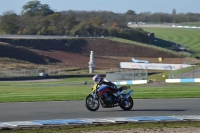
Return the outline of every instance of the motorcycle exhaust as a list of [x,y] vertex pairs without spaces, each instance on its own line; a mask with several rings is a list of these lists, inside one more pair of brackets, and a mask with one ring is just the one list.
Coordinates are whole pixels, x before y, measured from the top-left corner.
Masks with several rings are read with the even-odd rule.
[[120,95],[126,92],[126,90],[122,90],[120,93]]
[[123,97],[126,99],[128,99],[129,98],[132,93],[133,95],[133,90],[131,90]]

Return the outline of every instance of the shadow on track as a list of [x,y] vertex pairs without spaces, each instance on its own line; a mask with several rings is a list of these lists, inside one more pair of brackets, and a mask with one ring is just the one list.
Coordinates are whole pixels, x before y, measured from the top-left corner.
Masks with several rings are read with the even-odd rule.
[[[132,109],[132,110],[128,110],[128,112],[132,112],[132,111],[140,111],[141,112],[141,111],[172,111],[172,112],[181,112],[181,111],[187,111],[188,109]],[[108,111],[98,111],[98,112],[109,112],[109,111],[112,111],[112,112],[119,112],[119,111],[123,111],[124,112],[125,110],[108,110]],[[126,112],[127,112],[127,111]]]

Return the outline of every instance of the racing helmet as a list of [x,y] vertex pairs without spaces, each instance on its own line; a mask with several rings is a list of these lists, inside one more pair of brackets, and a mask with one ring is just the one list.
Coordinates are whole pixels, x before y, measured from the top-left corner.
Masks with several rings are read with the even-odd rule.
[[102,83],[103,79],[100,75],[96,74],[97,75],[94,75],[93,79],[94,83],[99,84],[101,84]]

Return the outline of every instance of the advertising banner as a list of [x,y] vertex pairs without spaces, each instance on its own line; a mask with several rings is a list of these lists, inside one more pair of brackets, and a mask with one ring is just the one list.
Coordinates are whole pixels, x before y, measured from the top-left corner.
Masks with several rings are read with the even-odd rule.
[[136,69],[146,69],[161,70],[175,70],[184,68],[194,66],[196,65],[182,64],[171,64],[155,63],[140,63],[124,62],[120,62],[120,68]]

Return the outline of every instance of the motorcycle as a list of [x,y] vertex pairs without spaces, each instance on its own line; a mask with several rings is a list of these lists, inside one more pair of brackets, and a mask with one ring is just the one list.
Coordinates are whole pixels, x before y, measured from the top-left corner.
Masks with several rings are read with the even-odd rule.
[[131,110],[134,104],[133,100],[131,96],[131,95],[133,92],[133,90],[130,90],[127,94],[127,90],[130,89],[130,86],[122,86],[119,88],[118,89],[116,93],[115,93],[111,87],[107,86],[100,86],[96,84],[94,84],[92,88],[92,92],[94,93],[88,95],[85,100],[85,105],[88,110],[92,111],[96,111],[99,109],[100,105],[100,103],[103,108],[111,108],[119,106],[124,110]]

